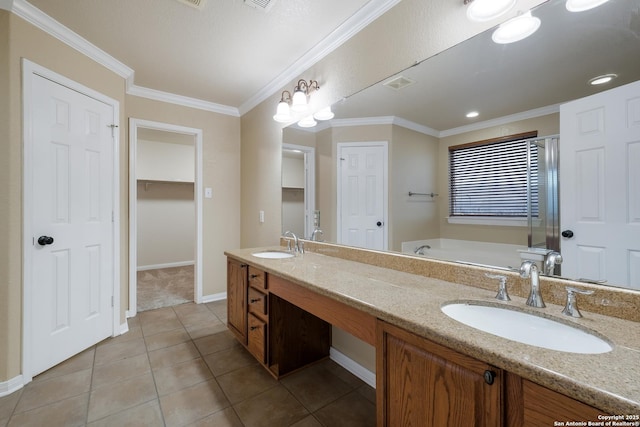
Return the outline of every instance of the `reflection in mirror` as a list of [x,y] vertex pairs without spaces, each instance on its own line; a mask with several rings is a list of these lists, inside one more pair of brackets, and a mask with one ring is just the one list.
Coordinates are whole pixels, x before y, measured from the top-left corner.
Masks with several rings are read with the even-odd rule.
[[[542,25],[534,35],[517,43],[502,46],[491,42],[491,31],[481,34],[349,97],[333,106],[336,118],[307,132],[293,126],[283,130],[284,143],[291,143],[302,138],[317,150],[317,208],[322,212],[324,240],[337,242],[336,177],[338,173],[337,146],[341,142],[389,141],[389,204],[387,221],[389,250],[413,253],[420,243],[430,246],[433,253],[439,247],[457,251],[449,260],[463,260],[461,250],[495,254],[499,259],[483,263],[505,267],[515,265],[521,257],[501,262],[518,249],[527,249],[530,229],[527,218],[509,221],[502,218],[455,218],[450,213],[449,147],[535,130],[540,138],[560,134],[560,105],[581,98],[640,80],[640,6],[637,0],[621,0],[611,1],[589,11],[574,13],[567,11],[564,0],[551,0],[534,9],[533,14],[541,19]],[[592,78],[613,73],[618,76],[606,85],[595,86],[588,84]],[[610,280],[608,284],[640,287],[636,282],[626,283]],[[558,176],[562,183],[563,167],[561,155]],[[470,110],[479,112],[476,118],[465,117]],[[572,262],[563,252],[564,265]],[[560,215],[568,207],[560,204]],[[429,249],[423,248],[424,255],[429,257]],[[409,196],[409,192],[426,194]]]
[[291,231],[298,237],[303,238],[310,237],[314,230],[315,192],[315,149],[305,145],[283,144],[281,185],[282,189],[282,232]]

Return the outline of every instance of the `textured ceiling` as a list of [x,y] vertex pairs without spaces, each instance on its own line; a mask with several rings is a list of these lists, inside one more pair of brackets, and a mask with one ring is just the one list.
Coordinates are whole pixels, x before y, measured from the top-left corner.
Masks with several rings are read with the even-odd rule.
[[276,0],[268,12],[246,6],[242,0],[206,0],[202,11],[174,0],[28,0],[31,4],[135,71],[134,85],[238,108],[271,82],[366,4],[370,0]]

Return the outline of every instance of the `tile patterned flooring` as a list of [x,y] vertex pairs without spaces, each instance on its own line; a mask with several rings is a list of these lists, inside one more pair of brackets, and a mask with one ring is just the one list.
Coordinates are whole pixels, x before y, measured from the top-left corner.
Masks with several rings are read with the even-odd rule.
[[201,426],[232,427],[251,426],[298,427],[375,426],[375,390],[330,360],[322,361],[276,382],[235,339],[226,327],[226,300],[200,305],[190,303],[143,312],[129,320],[129,332],[121,336],[108,339],[38,376],[22,389],[0,399],[0,426],[137,426]]

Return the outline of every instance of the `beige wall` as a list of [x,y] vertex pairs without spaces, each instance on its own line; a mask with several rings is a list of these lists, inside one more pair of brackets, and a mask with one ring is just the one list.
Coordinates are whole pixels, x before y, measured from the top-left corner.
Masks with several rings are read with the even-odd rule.
[[393,126],[390,148],[389,171],[389,250],[401,251],[401,242],[406,241],[434,238],[438,237],[437,203],[443,199],[421,196],[408,196],[408,191],[423,193],[437,192],[437,165],[439,144],[437,138],[420,133],[398,126]]
[[444,238],[481,241],[523,245],[527,245],[528,231],[526,227],[453,224],[447,223],[449,194],[448,179],[448,146],[461,144],[531,131],[538,131],[538,137],[559,134],[559,115],[557,113],[530,119],[517,121],[503,125],[460,134],[441,139],[438,163],[438,178],[440,199],[438,216],[440,237]]
[[240,246],[240,119],[204,111],[125,95],[125,80],[121,77],[5,10],[0,10],[0,179],[0,327],[0,383],[10,380],[21,374],[22,348],[22,125],[21,58],[25,58],[114,99],[120,103],[120,207],[121,323],[128,306],[128,117],[164,122],[203,129],[203,180],[204,186],[213,188],[214,199],[204,199],[204,267],[203,292],[205,296],[226,291],[226,266],[223,250]]
[[20,176],[20,146],[19,141],[11,141],[11,130],[10,125],[20,114],[10,109],[10,72],[12,68],[9,63],[10,54],[9,47],[11,16],[8,12],[0,9],[0,381],[4,381],[16,375],[19,369],[19,360],[9,355],[9,346],[15,347],[20,345],[19,329],[20,303],[21,258],[19,250],[12,246],[19,242],[15,227],[19,227],[20,209]]
[[196,214],[193,183],[180,183],[150,182],[137,181],[137,236],[136,240],[137,258],[137,269],[163,268],[161,266],[171,266],[178,263],[183,264],[194,263],[195,257],[196,235]]

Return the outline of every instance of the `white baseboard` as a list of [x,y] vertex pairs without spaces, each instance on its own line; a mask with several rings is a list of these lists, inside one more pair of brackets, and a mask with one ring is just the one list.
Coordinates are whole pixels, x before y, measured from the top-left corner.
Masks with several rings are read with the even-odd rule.
[[24,386],[22,374],[15,377],[5,382],[0,382],[0,398],[4,396],[8,395],[20,389]]
[[137,271],[141,271],[157,269],[177,267],[195,265],[195,261],[181,261],[183,262],[178,262],[159,264],[153,265],[139,266],[137,267]]
[[220,293],[213,294],[207,295],[202,297],[202,303],[207,303],[217,301],[224,300],[228,297],[226,292],[222,292]]
[[347,370],[370,386],[376,389],[376,374],[334,348],[335,347],[330,347],[330,359]]
[[128,324],[128,323],[125,319],[125,322],[120,325],[120,335],[127,333],[129,331]]

